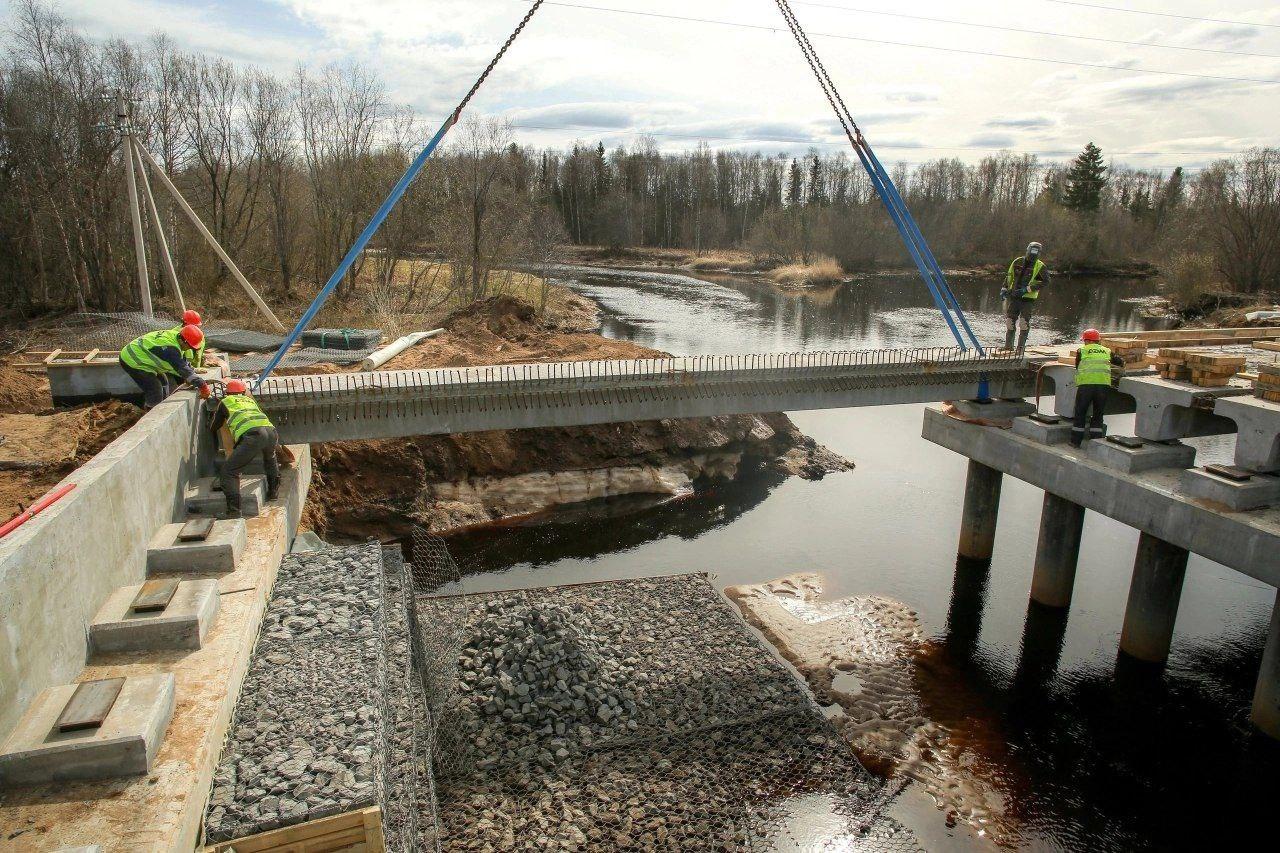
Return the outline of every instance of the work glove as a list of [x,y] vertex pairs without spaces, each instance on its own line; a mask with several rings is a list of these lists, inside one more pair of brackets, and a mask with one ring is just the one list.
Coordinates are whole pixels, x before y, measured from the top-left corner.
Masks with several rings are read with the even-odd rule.
[[211,398],[212,394],[212,390],[208,384],[201,384],[199,387],[199,395],[202,400],[207,400]]
[[1009,288],[1005,287],[1000,289],[1000,300],[1006,300],[1010,297],[1010,292]]

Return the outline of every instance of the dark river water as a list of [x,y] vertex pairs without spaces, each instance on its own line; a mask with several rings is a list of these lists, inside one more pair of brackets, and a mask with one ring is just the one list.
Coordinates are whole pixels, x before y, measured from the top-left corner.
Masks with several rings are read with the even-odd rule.
[[[966,459],[920,439],[922,406],[903,406],[793,413],[793,419],[807,434],[857,463],[857,470],[815,482],[766,476],[648,509],[626,504],[561,515],[547,523],[458,536],[450,543],[469,572],[468,589],[494,589],[694,571],[713,572],[724,587],[803,571],[823,574],[829,597],[872,593],[898,599],[918,612],[929,640],[920,662],[917,688],[929,717],[953,730],[987,766],[1018,829],[1010,844],[1025,849],[1098,850],[1240,848],[1270,836],[1280,788],[1280,748],[1248,725],[1249,706],[1275,590],[1195,555],[1190,560],[1170,661],[1162,670],[1117,661],[1117,646],[1138,532],[1089,512],[1072,607],[1065,618],[1027,607],[1042,492],[1008,477],[1004,485],[995,555],[988,571],[957,568],[955,559]],[[947,345],[951,339],[918,279],[879,278],[812,296],[787,295],[751,279],[698,280],[669,273],[562,269],[556,275],[605,309],[604,334],[677,354],[700,354]],[[1031,343],[1073,340],[1082,328],[1144,328],[1134,301],[1155,291],[1149,282],[1058,280],[1042,299]],[[909,790],[895,812],[930,849],[982,849],[991,843],[961,828],[947,830],[941,813]],[[1004,336],[996,282],[960,282],[954,286],[980,337],[994,341]],[[1200,440],[1201,461],[1229,456],[1230,441]],[[1132,429],[1130,416],[1113,419],[1113,430]]]

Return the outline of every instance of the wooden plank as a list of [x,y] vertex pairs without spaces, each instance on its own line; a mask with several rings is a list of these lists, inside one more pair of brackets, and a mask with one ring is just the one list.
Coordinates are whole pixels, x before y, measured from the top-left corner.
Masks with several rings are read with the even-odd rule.
[[123,677],[81,682],[57,719],[56,727],[60,733],[101,727],[118,697],[124,683]]
[[1250,480],[1254,473],[1231,465],[1211,464],[1204,466],[1204,470],[1216,475],[1238,482],[1242,482]]
[[210,517],[194,517],[185,522],[179,531],[177,540],[181,542],[205,541],[211,533],[216,519]]
[[83,362],[88,363],[92,361],[98,354],[100,350],[95,348],[87,353],[82,360]]
[[43,360],[45,364],[51,363],[53,361],[62,353],[62,349],[57,349],[53,351]]
[[204,848],[204,853],[298,853],[330,853],[334,851],[358,850],[383,851],[384,847],[380,809],[376,805],[361,810],[328,817],[217,844]]
[[1252,345],[1254,348],[1263,350],[1280,352],[1280,342],[1255,340]]
[[135,613],[160,612],[165,611],[176,592],[179,581],[175,579],[153,579],[145,582],[131,604],[131,611]]

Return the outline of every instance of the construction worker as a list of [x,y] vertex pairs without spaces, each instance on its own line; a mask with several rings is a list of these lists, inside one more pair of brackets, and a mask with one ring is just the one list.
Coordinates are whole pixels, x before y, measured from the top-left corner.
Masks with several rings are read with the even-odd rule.
[[1112,389],[1112,365],[1123,368],[1124,361],[1101,343],[1101,334],[1095,329],[1088,329],[1082,335],[1083,344],[1076,352],[1076,392],[1070,441],[1073,447],[1080,447],[1086,438],[1101,438],[1104,433],[1104,417],[1107,401]]
[[276,451],[279,441],[277,430],[248,393],[246,385],[241,379],[231,379],[226,384],[226,394],[218,406],[209,428],[215,433],[226,424],[235,446],[223,463],[220,473],[221,486],[226,498],[229,517],[238,517],[241,513],[240,473],[257,458],[261,457],[266,478],[266,500],[275,500],[278,496],[280,474]]
[[1042,247],[1039,242],[1030,242],[1027,247],[1025,254],[1014,259],[1009,266],[1004,287],[1001,291],[1006,319],[1005,350],[1015,350],[1015,329],[1017,334],[1016,352],[1020,353],[1024,351],[1030,328],[1030,321],[1040,290],[1049,280],[1049,272],[1040,258]]
[[205,337],[196,325],[185,325],[180,328],[161,330],[145,334],[129,342],[120,352],[120,365],[143,392],[145,408],[149,409],[163,401],[178,384],[187,383],[199,389],[202,398],[207,399],[211,393],[204,380],[195,372],[195,359]]

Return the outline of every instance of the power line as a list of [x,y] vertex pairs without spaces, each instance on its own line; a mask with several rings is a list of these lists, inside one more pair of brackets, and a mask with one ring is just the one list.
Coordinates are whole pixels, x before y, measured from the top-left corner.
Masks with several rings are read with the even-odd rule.
[[1221,49],[1134,41],[1022,28],[992,24],[987,24],[943,18],[865,9],[801,0],[793,0],[794,5],[808,6],[868,15],[880,16],[1015,33],[1129,46],[1207,53],[1247,57],[1280,59],[1280,54],[1259,53]]
[[1275,24],[1233,20],[1212,18],[1179,14],[1166,12],[1152,11],[1082,2],[1075,0],[1044,0],[1048,2],[1108,11],[1195,21],[1270,28],[1280,28],[1280,24]]
[[[615,128],[604,126],[580,124],[535,124],[519,122],[510,124],[515,129],[552,131],[571,130],[591,131],[605,135],[639,135],[699,141],[720,141],[765,142],[843,147],[847,146],[846,140],[824,140],[797,137],[694,134],[638,128]],[[877,143],[876,147],[888,150],[953,151],[973,151],[987,153],[996,153],[1007,150],[981,146],[955,146],[899,145]],[[1187,156],[1232,157],[1233,152],[1213,151],[1166,151],[1114,150],[1110,154],[1124,156],[1165,156],[1170,157]],[[1074,152],[1063,149],[1039,149],[1012,152],[1049,156],[1074,156]]]
[[[818,37],[969,55],[1116,71],[1128,74],[1134,73],[1231,82],[1275,85],[1280,84],[1280,79],[1241,77],[1203,74],[1170,70],[1151,69],[1010,54],[879,39],[830,33],[811,33]],[[584,10],[716,25],[770,32],[782,32],[778,26],[745,23],[722,20],[563,2],[548,0],[545,5]]]

